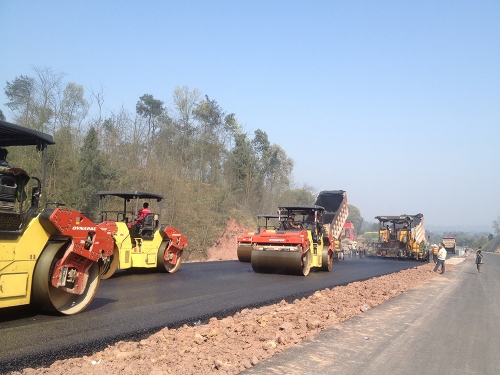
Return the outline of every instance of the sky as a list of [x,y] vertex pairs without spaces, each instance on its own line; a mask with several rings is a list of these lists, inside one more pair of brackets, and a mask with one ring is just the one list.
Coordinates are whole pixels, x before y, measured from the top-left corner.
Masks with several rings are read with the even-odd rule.
[[346,190],[349,204],[359,208],[365,220],[374,222],[377,215],[424,214],[426,224],[456,228],[476,226],[492,231],[491,224],[500,214],[500,1],[452,1],[334,1],[221,0],[215,1],[126,1],[0,0],[0,107],[9,121],[12,114],[6,106],[5,84],[21,75],[34,76],[33,68],[50,68],[53,72],[65,74],[65,81],[83,85],[87,91],[104,89],[106,110],[117,112],[122,106],[133,113],[140,96],[148,93],[171,107],[174,87],[186,86],[214,99],[228,113],[234,113],[249,135],[260,128],[294,160],[293,176],[296,187],[311,186],[318,192],[322,190]]

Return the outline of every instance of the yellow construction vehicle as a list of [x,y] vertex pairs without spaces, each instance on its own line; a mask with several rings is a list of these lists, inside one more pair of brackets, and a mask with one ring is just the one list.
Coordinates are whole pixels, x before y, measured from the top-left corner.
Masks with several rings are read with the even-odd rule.
[[379,216],[375,217],[379,222],[379,238],[377,246],[376,255],[383,257],[410,258],[427,261],[429,260],[429,253],[426,247],[427,240],[425,234],[423,214],[411,215],[405,215],[396,216]]
[[161,203],[164,197],[158,194],[139,191],[99,191],[99,220],[102,224],[113,236],[115,243],[113,253],[110,260],[102,270],[100,279],[106,279],[110,277],[119,269],[142,268],[154,268],[160,271],[172,273],[176,272],[181,264],[183,250],[187,244],[187,240],[175,227],[160,224]]
[[[110,256],[113,252],[114,241],[111,235],[104,226],[96,224],[79,211],[65,208],[63,203],[55,202],[49,203],[40,213],[38,207],[44,184],[47,146],[54,144],[53,136],[7,122],[0,121],[0,147],[10,147],[34,146],[41,154],[41,177],[29,176],[25,170],[3,165],[0,169],[0,308],[32,304],[36,308],[68,315],[75,314],[86,308],[93,299],[98,289],[100,280],[99,276],[101,267],[108,262]],[[25,192],[30,192],[29,198]]]

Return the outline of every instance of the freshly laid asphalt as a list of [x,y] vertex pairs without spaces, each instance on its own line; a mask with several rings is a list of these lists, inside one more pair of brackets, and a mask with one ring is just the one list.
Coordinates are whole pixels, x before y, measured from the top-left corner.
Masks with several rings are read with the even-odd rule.
[[386,302],[362,314],[323,332],[314,337],[243,372],[244,375],[293,374],[351,374],[362,375],[397,374],[405,375],[424,374],[429,375],[500,374],[500,275],[500,255],[484,254],[483,274],[477,274],[474,257],[448,259],[447,264],[456,263],[453,268],[416,288]]

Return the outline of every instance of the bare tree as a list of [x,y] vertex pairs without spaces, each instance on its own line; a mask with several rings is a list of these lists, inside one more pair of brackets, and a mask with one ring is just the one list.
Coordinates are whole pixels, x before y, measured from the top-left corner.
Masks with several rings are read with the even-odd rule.
[[494,223],[492,223],[495,234],[500,235],[500,214],[497,219],[492,222]]

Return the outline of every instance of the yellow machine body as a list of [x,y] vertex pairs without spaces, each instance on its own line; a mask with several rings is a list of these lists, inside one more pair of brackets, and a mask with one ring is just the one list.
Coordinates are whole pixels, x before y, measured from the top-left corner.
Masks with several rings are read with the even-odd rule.
[[126,223],[122,222],[117,222],[116,224],[118,231],[112,236],[114,237],[119,256],[119,269],[128,269],[133,267],[152,268],[157,267],[157,258],[158,250],[163,240],[163,238],[158,230],[155,232],[153,238],[149,239],[145,239],[140,237],[132,239]]
[[41,225],[37,217],[29,222],[24,233],[12,239],[2,239],[0,242],[0,308],[14,306],[29,304],[31,295],[32,283],[32,278],[36,263],[39,258],[51,235]]

